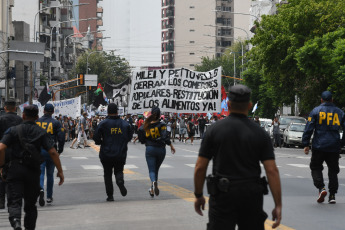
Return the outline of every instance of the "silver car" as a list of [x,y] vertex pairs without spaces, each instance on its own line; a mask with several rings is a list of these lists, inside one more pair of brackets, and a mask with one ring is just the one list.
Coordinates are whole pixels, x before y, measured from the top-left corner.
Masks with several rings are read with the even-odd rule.
[[287,147],[294,146],[299,145],[297,146],[302,146],[302,137],[305,127],[306,124],[298,123],[290,123],[286,128],[283,133],[283,145]]

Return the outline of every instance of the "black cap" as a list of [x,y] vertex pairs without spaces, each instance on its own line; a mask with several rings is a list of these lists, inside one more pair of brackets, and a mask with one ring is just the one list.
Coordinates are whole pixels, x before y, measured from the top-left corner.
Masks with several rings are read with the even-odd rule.
[[112,103],[109,104],[107,110],[108,108],[108,114],[116,114],[118,112],[118,108],[116,104]]
[[5,106],[16,106],[16,102],[13,100],[9,100],[5,101]]
[[160,115],[160,111],[159,107],[155,106],[153,108],[152,106],[151,113],[151,114],[155,114]]
[[44,108],[44,111],[49,112],[54,112],[54,106],[51,104],[46,104]]
[[228,95],[229,100],[231,101],[238,102],[249,102],[250,100],[251,93],[251,89],[244,85],[239,84],[230,87],[230,91]]
[[331,101],[332,99],[332,93],[329,91],[325,91],[321,94],[321,98],[325,101]]
[[24,107],[24,111],[25,115],[29,116],[30,117],[34,117],[38,116],[38,107],[35,105],[31,105]]

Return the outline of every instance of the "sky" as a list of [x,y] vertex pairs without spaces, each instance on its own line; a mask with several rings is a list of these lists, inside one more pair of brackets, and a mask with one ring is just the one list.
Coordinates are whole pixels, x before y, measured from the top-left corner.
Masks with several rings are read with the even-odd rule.
[[160,33],[161,35],[161,18],[160,14],[161,10],[161,1],[155,0],[104,0],[99,2],[99,5],[103,7],[103,27],[100,29],[104,29],[103,36],[106,37],[112,37],[103,40],[103,48],[105,51],[110,50],[116,50],[115,52],[128,60],[131,66],[137,68],[141,66],[160,66],[161,52],[160,48],[161,46]]

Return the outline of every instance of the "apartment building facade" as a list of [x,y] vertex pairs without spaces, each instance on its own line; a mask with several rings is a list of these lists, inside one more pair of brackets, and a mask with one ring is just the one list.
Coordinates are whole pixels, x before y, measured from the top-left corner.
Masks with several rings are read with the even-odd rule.
[[162,22],[161,44],[162,53],[161,58],[162,68],[187,68],[194,69],[195,64],[200,63],[202,57],[218,57],[222,55],[228,47],[232,45],[237,40],[243,40],[247,39],[249,33],[249,18],[250,0],[193,0],[187,1],[165,0],[161,0],[162,8]]

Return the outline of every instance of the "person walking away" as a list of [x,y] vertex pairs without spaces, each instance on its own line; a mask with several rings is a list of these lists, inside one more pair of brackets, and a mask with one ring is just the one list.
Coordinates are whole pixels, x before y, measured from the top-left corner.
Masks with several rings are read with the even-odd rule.
[[186,138],[184,142],[186,143],[188,139],[191,139],[191,145],[193,145],[193,142],[195,134],[195,129],[196,129],[194,124],[192,120],[192,117],[189,117],[188,120],[187,125],[187,129],[188,137]]
[[[4,109],[6,113],[4,115],[0,116],[0,140],[1,140],[6,130],[11,127],[22,123],[22,118],[16,114],[16,102],[13,100],[9,100],[5,102],[5,104]],[[6,187],[6,182],[1,180],[1,177],[0,179],[0,209],[5,209],[5,205]],[[7,168],[8,166],[10,155],[12,150],[13,149],[9,148],[6,150],[5,157],[5,162]]]
[[154,195],[159,196],[158,179],[158,175],[159,169],[161,165],[164,160],[166,154],[166,150],[165,146],[168,145],[170,146],[172,154],[175,154],[175,149],[172,144],[168,135],[166,125],[165,123],[159,121],[161,113],[159,107],[153,107],[151,111],[151,115],[145,120],[145,124],[140,128],[138,134],[140,142],[146,146],[145,155],[149,171],[149,175],[151,182],[151,186],[149,190],[149,194],[153,199]]
[[311,136],[314,134],[312,142],[312,153],[310,165],[311,173],[313,179],[314,185],[319,191],[317,202],[322,203],[327,195],[327,190],[326,192],[323,176],[323,164],[325,161],[328,168],[329,185],[328,183],[329,195],[328,203],[336,204],[335,195],[338,191],[339,183],[338,185],[339,161],[339,155],[341,148],[345,143],[344,134],[341,141],[339,131],[341,127],[345,131],[345,119],[344,112],[333,104],[332,92],[324,91],[321,95],[321,104],[313,109],[310,114],[302,137],[302,143],[304,147],[304,153],[309,155],[309,148]]
[[205,199],[202,192],[208,165],[210,160],[213,160],[213,174],[207,177],[207,187],[210,194],[209,203],[209,217],[208,230],[235,230],[236,224],[239,229],[252,230],[264,230],[264,225],[267,215],[263,209],[263,195],[268,193],[267,183],[265,178],[260,178],[261,171],[260,162],[262,162],[268,178],[268,182],[274,199],[275,206],[272,212],[274,222],[272,228],[275,228],[279,226],[281,219],[282,204],[281,199],[281,189],[279,173],[275,161],[274,150],[270,138],[266,132],[251,120],[247,117],[252,105],[250,99],[251,91],[248,87],[238,84],[230,88],[228,107],[230,114],[226,119],[220,120],[210,126],[206,132],[199,151],[199,156],[196,163],[194,175],[195,195],[196,199],[194,204],[195,210],[199,215],[203,215],[202,211],[205,206]]
[[204,133],[205,131],[206,121],[202,114],[201,113],[199,120],[198,118],[199,127],[200,135],[200,139],[203,139]]
[[166,124],[167,126],[167,134],[169,137],[170,138],[171,138],[172,126],[172,118],[169,118]]
[[[62,127],[60,122],[51,117],[54,112],[54,106],[51,104],[46,104],[44,108],[44,115],[36,121],[36,124],[46,131],[53,140],[55,150],[57,151],[59,155],[63,152],[65,140],[65,132],[63,127]],[[43,148],[41,150],[41,155],[43,156],[44,160],[40,167],[41,172],[40,179],[40,186],[41,188],[39,198],[39,206],[45,206],[44,193],[44,182],[45,174],[47,175],[46,186],[46,192],[47,190],[46,198],[47,204],[51,205],[53,202],[54,173],[55,165],[49,153]]]
[[88,113],[84,112],[81,117],[78,124],[78,135],[77,139],[74,139],[70,147],[71,148],[73,149],[73,147],[76,141],[78,141],[78,142],[77,148],[81,147],[79,146],[82,140],[83,141],[84,147],[89,147],[89,145],[87,143],[87,137],[85,132],[86,124],[86,120],[87,114]]
[[70,128],[69,126],[68,117],[66,116],[64,117],[64,121],[62,125],[62,126],[65,132],[65,142],[68,142],[69,140],[69,132]]
[[186,121],[184,116],[182,116],[180,120],[179,127],[179,133],[180,141],[184,141],[185,137],[186,132],[187,134]]
[[8,197],[10,201],[8,206],[9,220],[14,230],[21,230],[21,223],[22,201],[24,198],[24,210],[25,214],[24,221],[24,228],[30,230],[34,230],[36,226],[37,212],[36,202],[40,191],[40,164],[42,161],[40,151],[42,146],[48,152],[54,163],[58,171],[57,176],[60,178],[59,185],[62,185],[64,181],[64,177],[59,155],[56,151],[53,140],[47,132],[38,126],[35,122],[38,118],[38,107],[34,105],[29,105],[24,108],[23,117],[24,122],[22,124],[8,128],[0,142],[0,167],[4,166],[5,152],[7,148],[13,148],[10,157],[10,165],[8,169],[7,175]]
[[174,143],[174,141],[175,137],[177,128],[177,122],[175,118],[172,118],[171,121],[172,125],[171,123],[171,133],[172,131],[171,136],[171,138]]
[[280,122],[278,121],[278,117],[275,117],[273,121],[272,120],[273,133],[274,143],[274,147],[278,147],[278,145],[281,149],[281,142],[280,129],[279,125],[280,127]]
[[126,121],[121,119],[118,115],[118,108],[116,104],[110,103],[108,106],[108,115],[106,119],[99,123],[96,129],[93,137],[96,145],[101,145],[99,154],[100,160],[103,166],[104,172],[104,179],[107,197],[106,201],[114,201],[113,195],[114,191],[112,179],[113,170],[115,175],[116,183],[120,190],[122,196],[127,196],[127,190],[124,184],[124,173],[123,175],[124,166],[126,162],[128,146],[128,142],[130,142],[133,136],[133,130],[130,126]]
[[[138,125],[138,130],[141,128],[144,123],[143,116],[141,115],[138,116],[137,127]],[[133,142],[135,145],[135,143],[138,139],[138,135],[137,138],[136,136]]]

